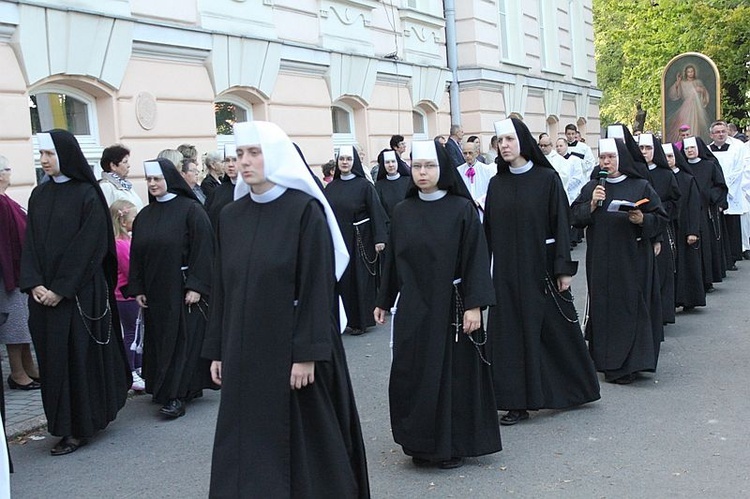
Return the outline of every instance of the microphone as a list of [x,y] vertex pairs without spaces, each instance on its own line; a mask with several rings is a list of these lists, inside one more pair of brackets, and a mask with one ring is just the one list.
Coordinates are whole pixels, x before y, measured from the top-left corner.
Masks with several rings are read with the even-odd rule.
[[[608,174],[606,170],[600,170],[598,174],[598,180],[599,178],[598,184],[599,186],[603,186],[605,185]],[[603,200],[599,200],[597,203],[597,206],[600,207],[603,205]]]

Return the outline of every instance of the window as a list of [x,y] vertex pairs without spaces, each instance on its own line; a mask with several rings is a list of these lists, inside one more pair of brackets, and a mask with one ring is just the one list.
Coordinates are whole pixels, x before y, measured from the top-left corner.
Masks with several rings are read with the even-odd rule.
[[524,37],[523,28],[524,24],[523,19],[523,6],[520,0],[498,0],[498,26],[500,33],[500,44],[501,60],[507,62],[519,65],[525,65],[526,53],[523,41]]
[[60,85],[50,84],[29,93],[29,106],[31,126],[33,135],[34,160],[38,179],[43,176],[39,160],[39,151],[36,134],[40,132],[57,128],[67,130],[75,136],[87,161],[92,168],[96,178],[100,178],[101,170],[99,163],[103,149],[99,144],[96,114],[97,103],[96,99],[79,90]]
[[331,108],[333,138],[333,142],[334,146],[347,145],[352,145],[356,144],[354,120],[354,114],[352,109],[341,103],[336,103]]
[[33,134],[52,129],[64,129],[76,135],[91,135],[91,130],[88,103],[64,93],[41,92],[30,95],[29,101],[32,129]]
[[251,121],[253,118],[252,106],[240,99],[230,96],[223,96],[222,99],[214,103],[217,147],[217,151],[224,155],[224,145],[234,143],[233,127],[235,123],[240,122]]
[[427,122],[426,117],[423,113],[417,110],[412,110],[413,126],[413,140],[429,140],[428,133],[428,126]]

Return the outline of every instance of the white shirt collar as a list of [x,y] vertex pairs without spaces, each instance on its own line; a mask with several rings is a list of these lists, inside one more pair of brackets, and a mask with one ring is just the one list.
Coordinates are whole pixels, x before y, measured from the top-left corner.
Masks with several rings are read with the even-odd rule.
[[695,164],[701,161],[701,159],[700,157],[696,157],[698,158],[687,159],[688,163],[693,164]]
[[394,175],[386,174],[387,181],[388,180],[389,180],[393,181],[398,180],[401,176],[397,171]]
[[356,176],[355,174],[351,173],[350,174],[343,175],[345,174],[340,175],[340,179],[346,181],[354,179]]
[[649,164],[648,163],[648,168],[651,172],[652,171],[657,168],[657,165],[653,163]]
[[279,185],[275,185],[267,191],[261,194],[254,194],[250,189],[250,196],[252,200],[258,203],[262,203],[262,204],[271,202],[277,199],[286,192],[287,188]]
[[447,194],[447,190],[438,190],[431,193],[425,193],[418,191],[419,198],[424,201],[435,201],[443,198]]
[[528,163],[523,166],[519,167],[514,167],[510,166],[509,169],[511,173],[516,174],[523,174],[529,171],[530,171],[533,166],[533,162],[529,161]]
[[680,172],[680,171],[679,167],[676,167],[673,169],[673,173],[676,174]]
[[628,178],[627,175],[620,175],[622,176],[611,178],[612,177],[607,177],[606,179],[607,183],[619,183],[623,181]]
[[71,180],[71,178],[61,173],[60,174],[56,176],[52,176],[51,178],[55,183],[59,184],[67,182]]
[[172,200],[176,198],[178,196],[174,193],[169,193],[169,192],[160,197],[156,197],[156,200],[161,203],[167,202]]

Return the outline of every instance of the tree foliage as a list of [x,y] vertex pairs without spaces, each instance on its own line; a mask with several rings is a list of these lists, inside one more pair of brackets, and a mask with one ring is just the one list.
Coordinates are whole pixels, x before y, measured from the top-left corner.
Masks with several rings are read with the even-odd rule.
[[722,85],[721,107],[724,119],[735,122],[742,127],[750,125],[748,110],[750,87],[749,69],[750,53],[750,6],[746,0],[593,0],[596,62],[599,88],[603,91],[600,113],[603,126],[616,122],[631,123],[635,112],[635,103],[640,100],[648,113],[645,130],[661,130],[661,75],[666,64],[675,56],[685,52],[700,52],[711,58],[719,69]]

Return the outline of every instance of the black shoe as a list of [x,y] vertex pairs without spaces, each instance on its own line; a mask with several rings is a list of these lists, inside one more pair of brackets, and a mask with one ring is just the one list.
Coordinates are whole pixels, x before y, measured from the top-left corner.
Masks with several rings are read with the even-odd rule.
[[57,456],[69,454],[76,451],[79,448],[87,444],[87,439],[83,438],[77,438],[69,436],[65,436],[50,450],[51,456]]
[[11,376],[7,377],[7,382],[10,390],[14,390],[16,389],[28,391],[29,390],[36,390],[41,388],[41,384],[37,381],[33,380],[27,384],[23,385],[18,383],[13,380]]
[[463,466],[463,458],[459,457],[452,457],[451,459],[440,462],[439,467],[442,469],[454,469]]
[[529,413],[525,410],[510,410],[505,415],[500,418],[500,424],[505,426],[514,425],[521,421],[529,418]]
[[606,380],[607,382],[615,384],[624,385],[630,384],[635,381],[636,377],[636,373],[632,373],[621,377],[609,380]]
[[159,410],[161,414],[171,418],[178,418],[186,414],[185,404],[180,398],[171,400]]
[[696,308],[693,306],[683,306],[683,312],[688,312],[693,310]]
[[366,331],[366,329],[364,329],[352,328],[351,332],[350,333],[351,336],[356,336],[363,335]]
[[742,255],[743,259],[748,260],[750,260],[750,250],[746,250],[742,252]]
[[427,459],[425,459],[417,457],[412,457],[413,464],[417,467],[427,467],[432,466],[433,462]]
[[705,290],[706,293],[713,293],[716,289],[713,285],[706,287]]
[[729,271],[736,271],[738,270],[738,266],[737,268],[736,264],[733,264],[726,269]]

